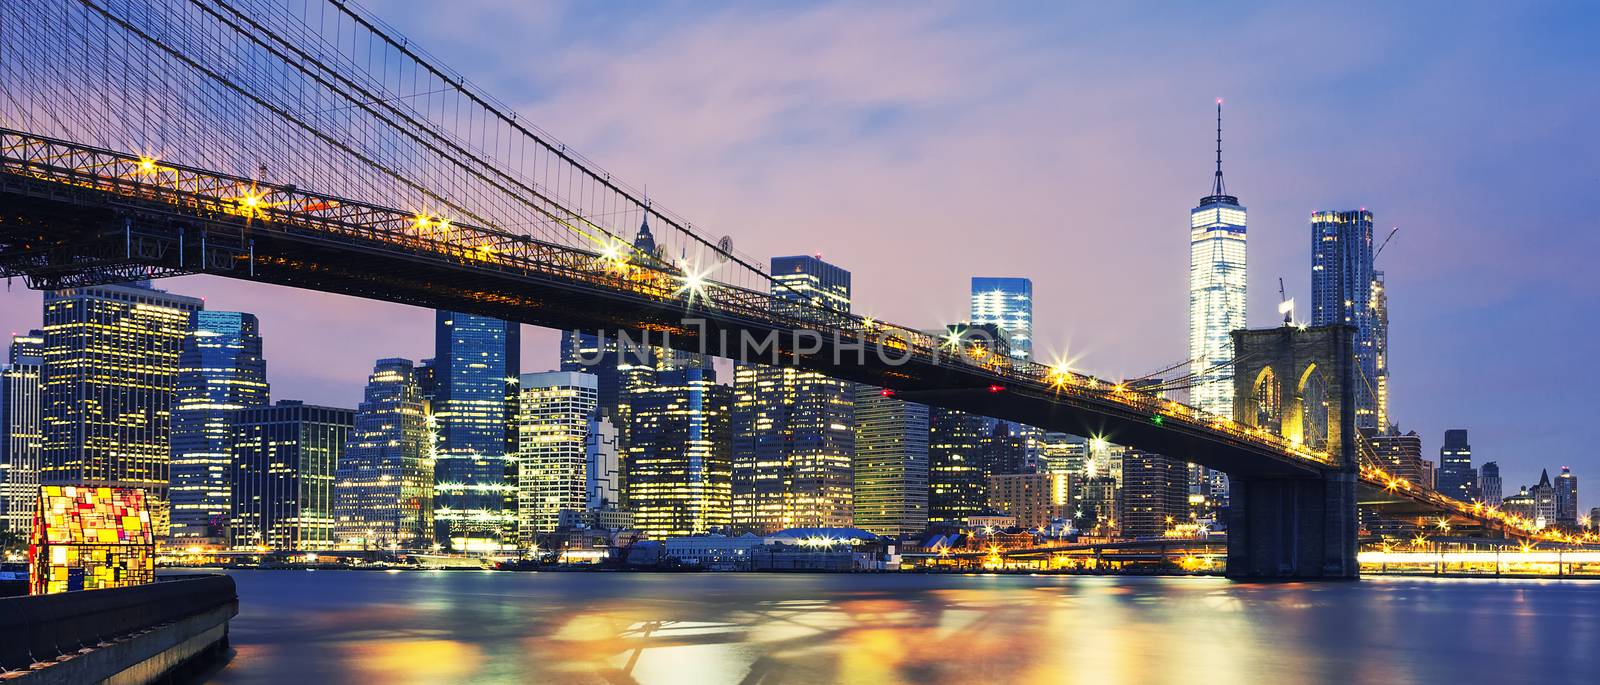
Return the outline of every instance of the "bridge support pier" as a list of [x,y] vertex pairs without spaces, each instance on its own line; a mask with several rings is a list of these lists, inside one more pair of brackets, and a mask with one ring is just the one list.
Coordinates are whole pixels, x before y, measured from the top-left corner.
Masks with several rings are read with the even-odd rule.
[[1227,577],[1237,579],[1355,579],[1359,576],[1356,558],[1358,530],[1354,475],[1334,472],[1319,478],[1267,479],[1235,478],[1230,480],[1230,504],[1227,521],[1228,528]]

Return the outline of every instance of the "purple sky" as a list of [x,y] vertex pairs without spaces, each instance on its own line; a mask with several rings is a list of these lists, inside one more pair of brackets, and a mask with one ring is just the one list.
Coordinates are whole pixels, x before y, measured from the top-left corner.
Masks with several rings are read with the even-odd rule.
[[[1469,428],[1477,461],[1499,460],[1508,491],[1566,463],[1587,483],[1600,472],[1590,428],[1600,374],[1588,357],[1600,332],[1596,280],[1585,268],[1600,252],[1600,85],[1600,54],[1589,41],[1600,27],[1600,12],[1581,4],[1406,4],[1401,8],[1284,8],[1270,5],[1121,8],[1038,5],[848,5],[584,4],[525,7],[516,1],[369,2],[374,14],[535,122],[710,232],[733,234],[742,252],[758,255],[815,253],[852,271],[857,311],[920,328],[964,318],[970,276],[1024,276],[1034,279],[1037,354],[1075,356],[1083,368],[1108,376],[1146,373],[1186,358],[1187,211],[1210,189],[1213,100],[1226,98],[1225,167],[1229,191],[1250,209],[1251,321],[1260,327],[1274,323],[1279,276],[1303,303],[1309,298],[1309,215],[1313,210],[1371,208],[1382,233],[1403,229],[1381,257],[1391,295],[1393,416],[1424,436],[1424,454],[1436,459],[1444,428]],[[164,288],[207,297],[209,308],[255,311],[262,317],[275,396],[354,406],[374,358],[430,355],[431,312],[328,295],[197,277],[165,282]],[[0,321],[16,331],[38,324],[40,297],[18,284],[0,298]],[[524,366],[537,371],[554,365],[554,334],[529,330]]]

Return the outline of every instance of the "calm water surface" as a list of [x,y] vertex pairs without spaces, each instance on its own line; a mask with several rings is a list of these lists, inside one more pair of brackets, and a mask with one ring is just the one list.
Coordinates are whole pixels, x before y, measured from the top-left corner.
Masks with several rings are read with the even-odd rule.
[[1328,584],[1241,584],[1219,579],[992,576],[511,573],[461,572],[238,571],[241,613],[232,623],[233,658],[210,682],[233,684],[533,682],[566,683],[1002,683],[1006,682],[1325,683],[1600,683],[1600,582],[1380,579]]

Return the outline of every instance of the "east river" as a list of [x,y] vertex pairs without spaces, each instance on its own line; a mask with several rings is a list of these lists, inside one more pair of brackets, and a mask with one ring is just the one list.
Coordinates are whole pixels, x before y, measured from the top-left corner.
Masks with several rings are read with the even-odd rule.
[[1452,580],[1369,578],[1357,583],[1242,584],[1214,578],[949,575],[849,575],[298,571],[235,571],[242,611],[232,624],[233,656],[207,682],[236,684],[535,682],[544,683],[1085,683],[1600,683],[1600,581]]

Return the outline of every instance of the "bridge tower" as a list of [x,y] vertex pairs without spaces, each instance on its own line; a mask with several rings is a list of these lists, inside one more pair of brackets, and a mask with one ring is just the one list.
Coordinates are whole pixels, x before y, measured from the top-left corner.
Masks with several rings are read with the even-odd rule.
[[1357,482],[1356,384],[1361,382],[1355,362],[1354,326],[1299,327],[1287,325],[1270,329],[1233,331],[1236,356],[1234,382],[1234,420],[1244,425],[1267,427],[1291,440],[1336,456],[1336,462],[1325,470],[1299,477],[1270,477],[1230,476],[1227,576],[1242,579],[1355,579],[1359,574],[1356,560],[1358,527],[1355,493]]

